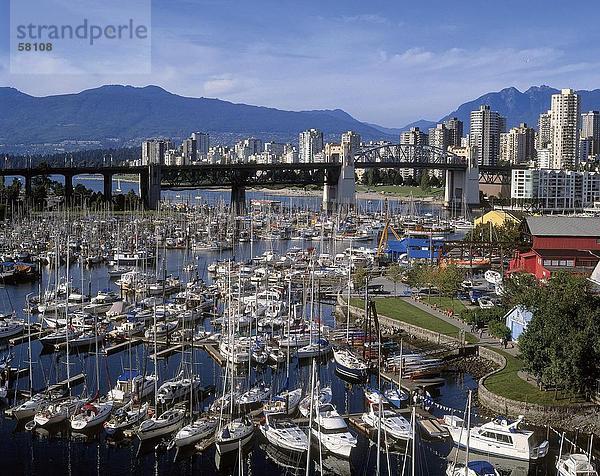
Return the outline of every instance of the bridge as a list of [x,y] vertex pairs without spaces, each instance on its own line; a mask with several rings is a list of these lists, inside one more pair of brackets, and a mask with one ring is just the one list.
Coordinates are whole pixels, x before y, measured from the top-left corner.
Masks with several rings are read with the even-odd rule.
[[70,204],[73,194],[73,177],[80,175],[103,175],[103,192],[106,200],[112,200],[113,175],[138,175],[140,184],[140,194],[146,208],[155,209],[160,201],[160,191],[218,187],[231,187],[231,201],[237,211],[242,211],[245,204],[245,191],[247,187],[270,187],[303,186],[320,184],[324,186],[323,199],[324,207],[329,210],[341,205],[353,205],[355,200],[355,169],[390,168],[424,170],[443,170],[446,176],[445,204],[479,205],[479,183],[510,183],[511,170],[516,167],[488,166],[479,166],[471,161],[433,147],[392,144],[363,148],[353,153],[346,143],[341,148],[341,153],[330,156],[324,163],[291,163],[261,164],[245,163],[172,166],[153,164],[144,166],[102,165],[15,167],[6,166],[0,169],[0,176],[22,176],[25,180],[25,196],[31,196],[33,177],[48,175],[63,175],[66,202]]

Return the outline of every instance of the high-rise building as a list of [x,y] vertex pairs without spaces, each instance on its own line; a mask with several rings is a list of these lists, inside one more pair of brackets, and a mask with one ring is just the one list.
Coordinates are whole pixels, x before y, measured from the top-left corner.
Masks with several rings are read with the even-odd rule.
[[164,164],[165,155],[168,150],[173,148],[171,140],[165,139],[150,139],[142,142],[141,159],[142,165],[157,164]]
[[573,89],[562,89],[561,93],[552,95],[551,108],[551,128],[552,168],[559,169],[576,167],[578,160],[579,125],[580,115],[580,99]]
[[551,111],[547,111],[546,113],[541,113],[538,120],[538,131],[536,145],[536,149],[543,149],[548,148],[550,143],[552,139],[551,134]]
[[197,141],[193,136],[185,140],[182,144],[182,156],[186,165],[192,162],[197,160]]
[[523,164],[535,159],[535,149],[534,145],[535,139],[535,132],[533,128],[528,127],[526,123],[522,123],[517,127],[512,128],[509,132],[501,134],[500,141],[500,160],[512,164]]
[[361,135],[353,131],[348,131],[343,133],[341,139],[341,145],[348,144],[350,145],[350,149],[351,153],[356,153],[360,149],[361,141]]
[[453,138],[452,137],[454,131],[447,128],[447,127],[444,123],[436,124],[436,127],[429,129],[428,134],[428,142],[429,146],[434,147],[443,151],[447,151],[448,146],[456,146],[461,144],[456,144],[452,142]]
[[581,138],[591,138],[592,146],[590,155],[597,156],[600,152],[600,111],[590,111],[581,115],[582,122],[581,123]]
[[311,129],[301,132],[299,135],[299,160],[303,163],[310,163],[318,160],[318,155],[321,155],[324,147],[322,131],[315,129]]
[[281,157],[284,153],[285,148],[286,144],[274,142],[270,141],[272,142],[265,142],[264,145],[264,152],[268,154],[273,156],[277,156]]
[[[400,135],[400,144],[403,144],[415,146],[422,146],[428,144],[428,135],[426,134],[417,127],[413,127],[406,131],[402,132]],[[405,179],[411,176],[416,180],[420,175],[420,170],[415,168],[413,169],[400,169],[400,173]],[[409,148],[406,155],[409,160],[417,160],[421,157],[424,158],[424,154],[418,154],[415,148]]]
[[450,135],[450,146],[454,146],[459,147],[461,146],[461,141],[463,134],[463,122],[457,118],[454,117],[444,122],[444,124]]
[[208,133],[200,132],[192,132],[192,137],[196,142],[197,156],[192,160],[199,160],[203,161],[207,159],[210,146],[210,139]]
[[470,112],[470,123],[469,144],[471,148],[476,148],[478,161],[479,165],[496,165],[499,159],[500,153],[500,134],[504,132],[506,127],[506,119],[497,112],[491,110],[489,105],[481,105],[479,110]]
[[261,153],[263,149],[263,143],[261,139],[252,138],[248,138],[235,143],[235,153],[238,160],[245,163],[249,160],[251,156],[257,155]]
[[552,150],[549,148],[545,148],[541,149],[537,149],[537,156],[536,160],[538,169],[547,169],[551,168],[552,156]]

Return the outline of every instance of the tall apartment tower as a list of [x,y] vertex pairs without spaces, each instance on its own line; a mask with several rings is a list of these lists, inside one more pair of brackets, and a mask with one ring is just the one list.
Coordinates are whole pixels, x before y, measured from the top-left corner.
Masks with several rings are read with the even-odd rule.
[[[400,144],[404,144],[418,146],[428,145],[428,135],[423,132],[417,127],[412,127],[410,130],[402,132],[400,135]],[[415,168],[416,169],[400,169],[400,172],[404,179],[411,176],[416,179],[420,176],[420,170]],[[414,157],[421,157],[421,155],[415,156],[414,153],[415,151],[412,147],[408,152],[408,156],[411,160]]]
[[341,137],[341,145],[349,144],[351,153],[357,152],[360,148],[361,140],[361,135],[353,131],[348,131],[343,133]]
[[463,122],[455,117],[443,122],[450,135],[450,146],[461,147],[461,141],[463,134]]
[[324,147],[322,131],[315,129],[310,129],[299,133],[299,161],[302,163],[310,163],[315,161],[315,157],[322,152]]
[[500,141],[500,160],[512,164],[523,164],[535,159],[535,132],[533,128],[528,127],[526,123],[522,123],[517,127],[512,128],[509,132],[501,134]]
[[552,95],[551,106],[551,128],[552,168],[556,169],[571,168],[577,165],[578,161],[579,124],[580,116],[580,99],[573,89],[562,89],[560,94],[556,94]]
[[171,140],[165,139],[151,139],[142,142],[141,153],[141,157],[142,165],[157,164],[164,164],[165,155],[168,150],[173,148]]
[[581,123],[581,138],[591,138],[592,143],[591,154],[595,156],[600,154],[600,111],[590,111],[581,115],[582,122]]
[[547,111],[546,113],[541,113],[538,120],[538,131],[536,145],[536,149],[544,149],[548,148],[550,143],[552,139],[551,134],[551,111]]
[[437,124],[435,128],[430,128],[428,132],[428,144],[433,147],[435,147],[445,152],[449,146],[456,146],[453,142],[453,136],[454,130],[448,129],[445,123]]
[[469,146],[477,151],[477,157],[479,165],[496,165],[499,159],[500,153],[500,134],[505,132],[506,124],[506,119],[497,112],[491,110],[489,105],[481,105],[479,110],[470,112],[470,121]]
[[192,132],[192,139],[196,140],[197,155],[197,159],[204,161],[208,158],[208,154],[210,145],[209,134],[202,132]]

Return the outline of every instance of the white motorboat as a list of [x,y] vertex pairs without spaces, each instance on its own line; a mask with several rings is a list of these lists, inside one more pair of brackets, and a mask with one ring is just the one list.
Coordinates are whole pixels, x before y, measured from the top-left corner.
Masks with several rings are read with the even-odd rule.
[[484,274],[484,279],[490,284],[495,286],[501,284],[503,280],[500,272],[493,270],[487,270]]
[[174,438],[174,444],[178,447],[185,447],[196,443],[211,436],[216,432],[218,425],[218,418],[214,416],[202,416],[191,423],[185,426],[178,431]]
[[367,412],[363,413],[362,420],[368,425],[376,429],[378,429],[381,423],[381,429],[391,437],[398,440],[407,440],[412,438],[412,431],[410,423],[405,418],[391,410],[384,403],[382,408],[380,409],[378,404],[370,404]]
[[342,457],[349,458],[351,451],[357,444],[357,439],[349,430],[345,421],[339,414],[336,409],[330,402],[326,404],[315,406],[315,413],[311,430],[313,435],[317,438],[328,451]]
[[[536,460],[545,457],[548,451],[549,445],[548,440],[537,444],[534,439],[534,432],[518,428],[524,418],[520,416],[517,420],[511,422],[503,418],[498,418],[482,425],[471,428],[469,432],[469,440],[470,450],[486,454],[490,454],[520,460]],[[464,420],[455,415],[444,415],[444,422],[455,444],[461,448],[467,446],[467,432]]]
[[284,450],[295,452],[305,452],[308,448],[308,439],[306,435],[286,414],[280,413],[272,413],[266,412],[264,419],[260,426],[260,430],[270,443]]
[[148,416],[148,412],[149,404],[146,402],[139,406],[134,406],[132,400],[124,406],[116,410],[112,415],[109,420],[104,423],[105,432],[109,435],[113,435],[118,432],[132,427],[138,424]]
[[154,326],[145,331],[145,337],[149,339],[154,337],[156,334],[156,338],[166,337],[171,334],[179,328],[179,320],[174,320],[176,321],[171,321],[157,324],[155,328]]
[[89,402],[83,405],[75,414],[71,416],[71,428],[78,431],[87,430],[95,427],[105,422],[110,416],[114,404],[112,400],[109,400],[105,402]]
[[400,388],[394,387],[384,390],[383,394],[389,403],[393,406],[397,408],[404,408],[408,403],[410,398],[408,394],[403,391]]
[[139,439],[143,441],[166,435],[171,433],[179,428],[183,421],[185,414],[185,410],[181,408],[175,408],[166,411],[158,416],[154,416],[151,418],[142,422],[136,432]]
[[579,454],[578,453],[565,455],[560,457],[556,464],[557,472],[557,476],[598,476],[598,474],[591,462],[587,454]]
[[12,409],[11,412],[13,417],[18,420],[24,420],[32,418],[36,413],[40,409],[54,398],[59,398],[56,396],[52,397],[45,393],[39,393],[34,395],[30,398]]
[[242,417],[231,421],[217,432],[216,441],[216,447],[218,452],[222,454],[237,450],[247,444],[252,439],[254,430],[254,426],[251,420],[246,417]]

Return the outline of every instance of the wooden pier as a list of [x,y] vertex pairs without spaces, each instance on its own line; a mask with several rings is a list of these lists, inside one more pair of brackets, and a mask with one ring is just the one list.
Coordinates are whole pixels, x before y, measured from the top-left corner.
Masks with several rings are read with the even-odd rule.
[[76,375],[55,384],[48,386],[47,391],[51,391],[50,392],[62,389],[68,386],[73,387],[78,385],[85,380],[86,375],[82,373]]
[[136,338],[134,339],[126,340],[123,342],[106,347],[101,352],[106,355],[111,355],[125,350],[131,346],[132,347],[142,344],[143,340],[140,338]]
[[[25,330],[21,335],[15,337],[8,340],[10,346],[14,346],[22,344],[28,341],[29,338]],[[36,332],[31,334],[31,341],[36,340],[52,332],[48,330],[37,330],[36,328]]]

